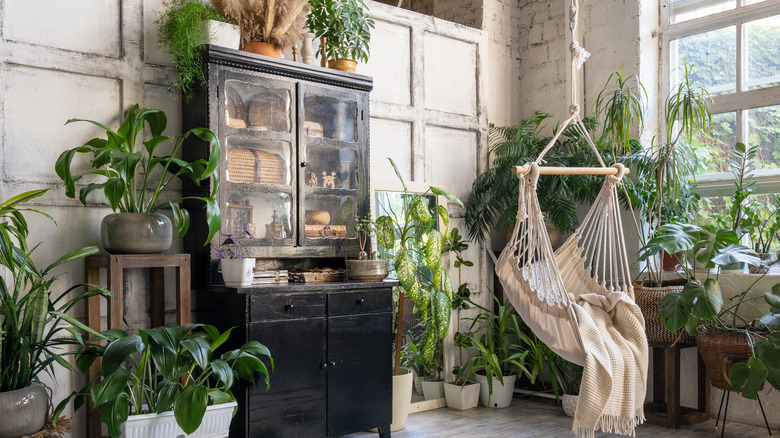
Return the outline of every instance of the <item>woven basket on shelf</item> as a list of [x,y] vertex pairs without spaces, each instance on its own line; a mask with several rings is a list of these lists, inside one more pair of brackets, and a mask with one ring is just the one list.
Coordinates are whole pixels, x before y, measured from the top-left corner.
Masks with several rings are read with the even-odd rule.
[[280,156],[259,150],[239,148],[234,148],[229,151],[228,156],[228,179],[233,182],[255,183],[278,184],[284,184],[284,172],[283,161]]
[[659,306],[663,298],[670,292],[682,292],[685,280],[677,280],[679,281],[665,282],[665,287],[647,287],[641,282],[634,282],[633,285],[637,304],[640,308],[644,316],[648,343],[670,346],[675,343],[683,345],[693,345],[695,342],[694,338],[686,332],[683,328],[674,333],[667,330],[663,325],[660,318]]
[[746,362],[752,355],[747,335],[740,333],[730,333],[711,331],[703,331],[696,336],[696,341],[701,356],[706,368],[708,376],[713,386],[722,390],[733,390],[728,377],[728,373],[733,363]]

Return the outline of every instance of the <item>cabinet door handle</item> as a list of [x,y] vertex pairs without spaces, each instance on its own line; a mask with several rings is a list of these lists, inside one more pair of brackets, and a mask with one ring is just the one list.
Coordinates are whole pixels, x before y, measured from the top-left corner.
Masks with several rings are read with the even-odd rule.
[[334,361],[332,361],[328,363],[329,368],[330,367],[334,367],[336,366],[336,362]]
[[362,305],[365,301],[364,298],[361,298],[356,301],[356,302],[358,305]]
[[294,305],[292,304],[286,304],[284,307],[284,309],[288,311],[293,309],[294,307]]
[[328,363],[323,363],[320,365],[320,369],[324,369],[328,368]]
[[308,162],[304,161],[300,163],[300,166],[303,168],[308,167]]

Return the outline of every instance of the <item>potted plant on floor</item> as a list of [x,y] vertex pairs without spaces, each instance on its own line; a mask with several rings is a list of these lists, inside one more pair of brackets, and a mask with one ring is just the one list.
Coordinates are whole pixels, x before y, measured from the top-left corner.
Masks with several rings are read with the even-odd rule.
[[357,61],[367,62],[369,57],[371,31],[375,26],[374,21],[368,17],[367,8],[363,0],[309,0],[311,11],[307,18],[306,24],[308,28],[321,42],[318,53],[322,60],[328,59],[328,67],[349,72],[355,72]]
[[[403,188],[403,205],[401,211],[391,211],[376,219],[377,242],[383,249],[382,254],[390,259],[400,284],[396,289],[394,326],[395,334],[394,351],[395,355],[394,376],[401,375],[402,326],[404,303],[407,295],[413,302],[423,321],[430,315],[432,322],[426,330],[431,334],[424,338],[421,347],[423,360],[428,363],[434,358],[437,339],[445,337],[449,328],[452,293],[451,279],[442,266],[442,254],[443,240],[449,236],[449,214],[445,206],[438,205],[432,212],[425,197],[429,192],[439,196],[443,196],[451,202],[463,206],[462,202],[455,196],[441,188],[431,187],[424,194],[410,193],[394,161],[388,158]],[[404,392],[396,392],[394,378],[394,400],[399,397],[399,403],[404,403],[407,415],[411,398],[412,382],[409,372],[408,393],[404,385]],[[394,401],[394,420],[391,426],[392,431],[401,429],[406,420],[405,415],[395,417],[396,406]],[[443,233],[438,230],[436,216],[442,222],[445,229]]]
[[[221,216],[215,196],[218,185],[216,171],[220,156],[219,140],[213,132],[205,128],[195,128],[175,137],[163,135],[167,125],[167,117],[162,110],[141,108],[137,104],[126,111],[119,128],[115,131],[98,122],[81,119],[69,119],[66,124],[85,121],[105,130],[107,138],[93,138],[81,146],[64,151],[56,161],[55,170],[64,183],[66,196],[76,198],[76,183],[89,174],[105,178],[103,182],[92,182],[79,189],[79,201],[86,206],[88,195],[101,189],[113,212],[120,211],[104,218],[101,227],[101,240],[105,250],[112,253],[163,253],[171,247],[173,235],[171,220],[159,211],[167,207],[171,208],[178,236],[183,237],[189,229],[190,214],[178,203],[185,200],[198,200],[204,203],[209,233],[205,243],[209,242],[221,227]],[[185,197],[173,200],[163,199],[163,191],[177,178],[188,179],[198,185],[211,183],[210,195],[202,197]],[[191,135],[211,143],[209,160],[198,159],[190,162],[177,157],[185,139]],[[89,170],[74,173],[74,157],[78,154],[87,154],[91,157]],[[145,123],[151,136],[144,142],[142,133]],[[169,142],[173,147],[160,147]]]
[[[57,349],[64,331],[73,329],[69,326],[81,324],[67,314],[70,310],[86,298],[97,295],[112,296],[106,289],[98,288],[69,297],[72,292],[84,286],[78,285],[70,288],[56,297],[52,296],[52,287],[57,277],[51,275],[54,268],[69,262],[81,259],[98,251],[97,247],[86,247],[66,254],[44,269],[39,269],[32,259],[37,245],[30,247],[28,240],[30,228],[25,215],[26,211],[39,213],[53,221],[50,215],[28,208],[24,208],[20,205],[41,196],[48,190],[37,190],[22,193],[0,203],[0,270],[4,271],[0,281],[0,359],[0,414],[4,417],[0,424],[0,437],[16,437],[34,434],[43,427],[49,412],[49,392],[40,384],[39,377],[45,372],[53,376],[55,363],[71,371],[73,366],[63,357],[69,354]],[[55,412],[53,422],[57,422],[59,412]]]
[[[463,283],[462,274],[463,267],[473,267],[473,262],[464,259],[463,254],[469,247],[468,242],[463,239],[457,228],[453,228],[450,238],[445,243],[444,252],[452,254],[456,257],[453,265],[458,271],[458,288],[453,297],[451,307],[456,313],[456,332],[460,332],[461,326],[461,310],[467,310],[471,308],[470,301],[470,290],[467,283]],[[476,382],[468,380],[468,376],[461,375],[458,379],[460,369],[464,363],[463,348],[458,346],[457,364],[453,368],[452,372],[456,377],[455,382],[443,384],[447,406],[452,409],[459,410],[467,410],[477,407],[479,400],[479,391],[480,385]]]
[[463,348],[475,350],[476,354],[460,368],[457,379],[461,380],[473,374],[480,385],[480,403],[484,406],[494,408],[505,408],[511,404],[516,377],[519,371],[528,373],[525,361],[528,354],[519,344],[511,343],[512,335],[518,340],[520,336],[519,317],[510,303],[502,304],[490,289],[496,311],[474,304],[481,312],[475,318],[470,318],[469,331],[455,333],[455,345]]
[[[260,357],[265,356],[273,370],[273,360],[268,349],[257,341],[249,341],[236,350],[227,351],[218,356],[214,352],[229,339],[231,329],[221,333],[213,326],[198,324],[177,325],[170,324],[131,335],[116,329],[99,333],[89,330],[96,338],[87,341],[79,337],[73,340],[82,346],[77,355],[77,363],[83,372],[99,357],[102,361],[97,375],[80,393],[71,395],[76,398],[76,410],[84,401],[84,397],[91,397],[94,406],[101,409],[100,420],[108,426],[108,433],[113,438],[124,436],[138,436],[166,438],[183,434],[193,437],[227,436],[230,422],[237,404],[230,388],[240,378],[256,384],[258,376],[264,380],[266,391],[269,386],[269,369]],[[93,341],[104,339],[111,341],[105,347]]]
[[204,72],[197,48],[204,44],[218,45],[238,50],[240,41],[240,29],[217,12],[211,4],[207,4],[197,0],[165,0],[162,5],[164,9],[154,23],[158,26],[157,33],[158,46],[168,48],[173,62],[178,72],[179,81],[169,88],[174,92],[180,92],[186,103],[191,99],[194,85],[205,82]]
[[301,38],[303,26],[308,12],[308,0],[211,0],[219,13],[237,24],[241,30],[241,42],[243,50],[272,57],[280,58],[283,50],[297,44]]

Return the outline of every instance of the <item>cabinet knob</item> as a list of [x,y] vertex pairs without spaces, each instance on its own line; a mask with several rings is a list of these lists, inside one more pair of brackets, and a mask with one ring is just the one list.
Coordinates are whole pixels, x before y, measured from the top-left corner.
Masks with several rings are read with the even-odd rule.
[[284,307],[284,309],[288,311],[293,309],[294,307],[294,305],[292,304],[286,304]]
[[356,301],[356,302],[358,305],[362,305],[365,301],[364,298],[361,298]]
[[303,168],[308,167],[308,162],[304,161],[300,163],[300,166]]
[[336,362],[334,361],[332,361],[328,363],[329,368],[330,367],[334,367],[336,366]]
[[323,363],[320,365],[320,369],[326,369],[328,367],[328,363]]

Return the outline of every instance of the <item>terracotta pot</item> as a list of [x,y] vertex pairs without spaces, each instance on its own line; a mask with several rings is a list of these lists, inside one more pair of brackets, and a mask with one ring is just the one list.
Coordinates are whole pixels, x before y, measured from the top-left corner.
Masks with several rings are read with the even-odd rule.
[[338,59],[334,60],[328,60],[328,67],[332,69],[353,73],[356,71],[357,61],[349,59]]
[[281,52],[280,48],[274,45],[269,43],[259,42],[254,42],[252,43],[248,43],[244,45],[243,50],[249,52],[267,56],[277,58],[281,58]]
[[674,257],[665,251],[662,251],[662,269],[665,271],[670,271],[674,272],[679,264],[678,259],[683,260],[685,255],[681,252],[676,253]]
[[42,385],[34,383],[24,388],[12,391],[0,392],[0,411],[3,415],[3,419],[0,423],[0,438],[16,438],[22,436],[31,435],[43,428],[48,412],[48,393]]
[[104,217],[101,226],[101,239],[103,247],[107,252],[114,254],[156,254],[163,253],[171,247],[173,240],[173,228],[171,220],[165,215],[157,213],[115,213]]

